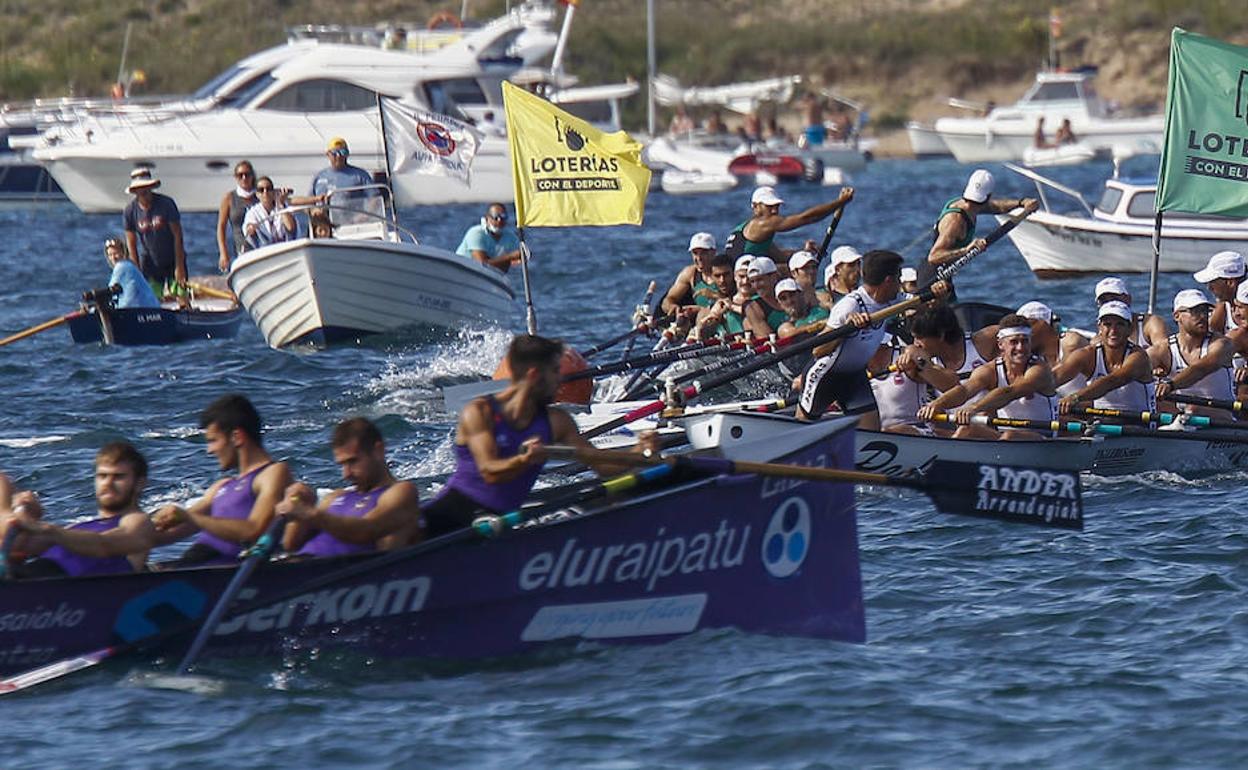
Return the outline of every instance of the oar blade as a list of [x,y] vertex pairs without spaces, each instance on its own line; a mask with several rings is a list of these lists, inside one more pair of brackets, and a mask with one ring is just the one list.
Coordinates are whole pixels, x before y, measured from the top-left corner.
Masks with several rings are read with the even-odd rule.
[[81,655],[61,660],[0,680],[0,695],[21,691],[68,675],[77,671],[92,667],[112,657],[120,648],[108,647]]
[[1083,530],[1082,489],[1078,472],[976,462],[937,460],[924,472],[924,487],[938,509],[944,512],[1054,528]]

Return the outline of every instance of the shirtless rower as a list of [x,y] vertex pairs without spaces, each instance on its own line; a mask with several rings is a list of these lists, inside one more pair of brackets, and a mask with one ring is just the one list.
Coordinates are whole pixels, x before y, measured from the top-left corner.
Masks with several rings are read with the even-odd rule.
[[1098,335],[1095,343],[1069,355],[1055,368],[1054,375],[1059,385],[1071,379],[1076,373],[1082,374],[1086,385],[1060,399],[1059,408],[1060,414],[1070,414],[1076,407],[1087,406],[1103,409],[1116,409],[1131,412],[1154,411],[1156,407],[1154,379],[1148,353],[1131,339],[1134,320],[1130,305],[1114,300],[1103,303],[1098,310]]
[[44,511],[38,497],[30,491],[17,492],[8,478],[0,474],[0,519],[8,519],[25,533],[15,542],[13,550],[32,557],[13,566],[13,576],[23,578],[73,577],[143,571],[147,556],[155,541],[155,531],[149,518],[139,507],[139,500],[147,480],[147,464],[144,456],[128,442],[114,442],[104,446],[96,453],[94,484],[97,509],[95,518],[68,526],[59,526],[42,520]]
[[160,565],[166,567],[183,567],[234,562],[246,544],[252,544],[270,525],[277,506],[293,480],[286,462],[275,461],[263,447],[260,415],[248,399],[241,395],[231,394],[217,399],[202,411],[199,422],[207,443],[207,450],[217,461],[222,470],[236,470],[240,475],[221,479],[212,484],[204,495],[187,509],[174,505],[165,506],[153,517],[160,545],[175,542],[198,532],[196,540],[178,559]]
[[[846,415],[860,415],[859,428],[878,431],[881,418],[867,376],[866,367],[879,350],[886,334],[884,322],[872,324],[870,315],[894,303],[900,291],[900,272],[903,258],[894,252],[875,250],[864,255],[862,262],[862,285],[836,303],[830,312],[825,328],[832,329],[848,324],[858,327],[859,332],[831,343],[831,351],[815,360],[804,374],[797,416],[801,420],[817,419],[833,402],[838,402]],[[943,283],[933,287],[938,296],[943,296],[948,287]]]
[[335,463],[340,466],[343,479],[352,486],[329,493],[318,503],[313,489],[300,481],[287,488],[285,498],[276,507],[276,512],[293,520],[284,535],[284,550],[304,556],[335,556],[401,547],[410,541],[419,524],[418,492],[413,482],[396,480],[387,466],[384,441],[376,425],[362,416],[340,422],[334,429],[330,442]]
[[[996,332],[999,355],[993,360],[975,369],[965,381],[944,393],[919,410],[919,417],[930,422],[939,413],[951,410],[959,427],[953,436],[961,438],[1017,440],[1041,438],[1037,431],[1009,429],[999,434],[991,427],[970,424],[974,415],[985,414],[1009,418],[1050,421],[1056,417],[1056,386],[1049,362],[1031,349],[1032,328],[1027,319],[1017,314],[1009,314],[1002,319]],[[968,405],[968,400],[981,393],[985,394],[977,401]]]
[[[1220,400],[1232,400],[1234,395],[1232,367],[1234,348],[1231,340],[1210,331],[1210,316],[1213,306],[1200,289],[1188,289],[1176,293],[1173,306],[1178,332],[1155,346],[1159,348],[1154,358],[1159,362],[1154,372],[1159,378],[1156,390],[1157,401],[1172,412],[1177,404],[1166,399],[1172,393],[1199,396]],[[1225,419],[1232,417],[1228,411],[1199,406],[1178,405],[1190,413]]]
[[842,189],[838,198],[828,203],[812,207],[797,214],[785,216],[780,214],[780,207],[783,201],[771,186],[762,186],[755,189],[751,197],[752,216],[734,229],[730,234],[725,246],[725,252],[734,257],[745,254],[783,259],[789,257],[792,252],[780,248],[774,244],[775,234],[782,232],[788,232],[818,222],[847,204],[853,198],[854,190],[848,187]]
[[[1129,340],[1147,352],[1153,345],[1167,338],[1169,333],[1164,319],[1160,315],[1133,312]],[[1124,280],[1115,276],[1110,276],[1100,280],[1096,285],[1094,291],[1095,302],[1099,307],[1108,302],[1115,301],[1121,302],[1130,307],[1133,299]]]
[[[501,514],[516,509],[528,495],[546,460],[545,445],[553,443],[591,449],[568,414],[551,406],[560,383],[560,361],[564,350],[561,342],[532,335],[518,335],[509,346],[506,359],[512,375],[511,384],[498,395],[488,395],[470,402],[460,415],[455,437],[456,469],[444,488],[430,504],[422,508],[423,538],[433,537],[470,526],[475,518],[484,514]],[[657,451],[657,437],[652,433],[641,435],[636,451]],[[591,464],[602,476],[622,472],[628,468],[609,464]]]
[[1212,332],[1222,334],[1234,327],[1234,321],[1230,314],[1230,306],[1234,300],[1238,286],[1243,283],[1248,272],[1243,255],[1234,251],[1223,251],[1215,254],[1210,258],[1205,268],[1193,274],[1194,279],[1199,283],[1205,284],[1215,299],[1216,304],[1210,316],[1209,327]]
[[975,237],[977,218],[982,214],[1003,214],[1034,202],[1028,198],[996,200],[992,198],[995,182],[993,175],[988,170],[978,169],[970,177],[961,197],[949,200],[942,209],[934,226],[934,239],[927,258],[917,269],[918,285],[922,287],[932,282],[939,267],[952,262],[974,249],[983,249],[987,245],[984,239]]
[[754,295],[745,307],[745,326],[756,338],[765,339],[778,330],[788,317],[775,295],[775,287],[781,278],[774,260],[765,256],[753,257],[747,272]]
[[714,302],[714,286],[711,276],[711,260],[716,256],[716,243],[712,234],[705,232],[698,232],[691,237],[688,250],[693,263],[682,268],[661,302],[661,309],[664,315],[670,316],[683,307],[710,307]]
[[830,309],[836,302],[859,287],[861,280],[862,256],[853,246],[841,245],[832,251],[829,265],[825,268],[824,279],[825,290],[819,297],[820,303]]

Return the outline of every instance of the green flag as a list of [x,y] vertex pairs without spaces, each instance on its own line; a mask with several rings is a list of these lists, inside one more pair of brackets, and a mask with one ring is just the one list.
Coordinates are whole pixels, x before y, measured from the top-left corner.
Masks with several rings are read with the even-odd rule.
[[1158,211],[1178,211],[1248,218],[1248,49],[1176,28],[1172,33],[1164,141],[1161,156],[1156,207]]

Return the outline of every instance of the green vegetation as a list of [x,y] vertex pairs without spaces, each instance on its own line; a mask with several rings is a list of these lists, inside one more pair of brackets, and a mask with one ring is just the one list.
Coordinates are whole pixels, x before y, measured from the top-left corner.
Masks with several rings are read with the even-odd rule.
[[[879,121],[897,125],[917,106],[945,96],[981,94],[996,87],[1014,95],[1047,56],[1048,4],[1008,0],[978,3],[947,0],[776,0],[657,0],[659,69],[687,83],[709,84],[795,73],[870,104]],[[173,93],[189,91],[242,56],[285,40],[285,26],[304,23],[376,24],[389,19],[419,25],[439,10],[459,10],[461,0],[352,0],[272,0],[260,5],[232,0],[4,0],[7,23],[0,32],[0,102],[42,96],[106,94],[117,73],[127,23],[133,24],[127,69],[146,73],[145,93]],[[1169,27],[1177,26],[1244,43],[1248,25],[1241,0],[1088,0],[1063,9],[1062,62],[1112,65],[1122,96],[1113,92],[1114,83],[1101,84],[1103,90],[1127,103],[1159,100],[1158,84],[1164,84]],[[644,78],[646,49],[644,0],[582,0],[568,52],[568,67],[587,83]],[[502,12],[506,0],[469,0],[472,16],[485,19]],[[645,107],[636,99],[628,116],[631,123],[641,122]]]

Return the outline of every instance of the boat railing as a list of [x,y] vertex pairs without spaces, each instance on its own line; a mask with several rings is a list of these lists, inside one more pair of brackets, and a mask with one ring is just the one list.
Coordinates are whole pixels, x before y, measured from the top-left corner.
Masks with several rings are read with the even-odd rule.
[[1038,196],[1046,212],[1052,210],[1046,188],[1050,188],[1055,191],[1066,195],[1079,203],[1089,217],[1094,215],[1092,206],[1079,191],[1043,176],[1032,170],[1007,162],[1003,164],[1009,169],[1029,179],[1035,183]]
[[298,204],[276,209],[264,217],[264,221],[274,221],[283,216],[290,215],[303,220],[303,226],[307,228],[308,237],[316,237],[312,233],[312,221],[321,217],[327,217],[332,225],[335,239],[348,240],[379,240],[397,243],[407,242],[415,245],[420,243],[415,233],[399,224],[389,201],[389,188],[385,185],[376,184],[342,188],[331,192],[324,203]]

